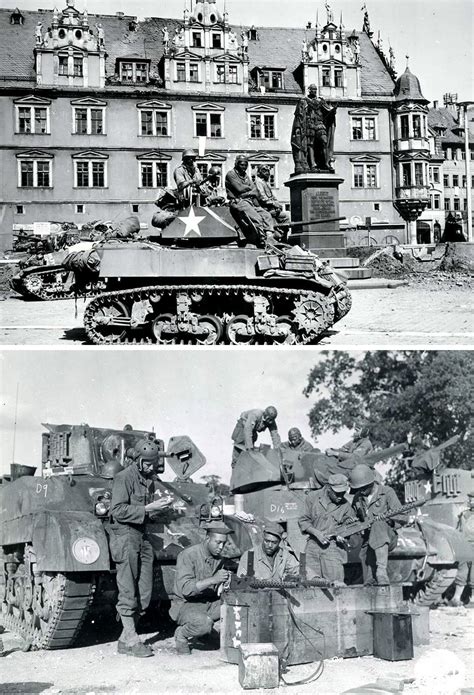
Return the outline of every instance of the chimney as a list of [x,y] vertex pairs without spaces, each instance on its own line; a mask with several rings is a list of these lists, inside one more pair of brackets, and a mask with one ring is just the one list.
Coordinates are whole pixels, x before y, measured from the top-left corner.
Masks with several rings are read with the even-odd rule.
[[433,101],[433,109],[438,109],[438,104],[439,104],[438,100],[434,100],[436,101]]
[[116,17],[121,20],[122,20],[124,16],[124,12],[118,11],[116,13]]

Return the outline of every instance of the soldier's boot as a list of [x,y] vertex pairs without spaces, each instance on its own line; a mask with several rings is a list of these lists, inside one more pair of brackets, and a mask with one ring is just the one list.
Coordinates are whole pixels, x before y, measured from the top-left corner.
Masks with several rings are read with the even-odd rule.
[[375,549],[376,563],[376,575],[377,585],[390,585],[390,580],[387,573],[388,553],[388,544],[385,544],[379,548]]
[[136,630],[134,617],[127,617],[121,616],[123,629],[118,642],[118,653],[129,655],[141,658],[152,656],[153,652],[151,648],[140,641]]
[[182,655],[187,655],[191,654],[191,650],[188,638],[183,634],[183,627],[179,626],[176,630],[174,635],[175,637],[175,642],[176,650],[177,654]]
[[463,604],[461,600],[461,597],[463,593],[464,587],[463,585],[459,586],[460,585],[456,585],[455,588],[455,592],[453,596],[447,603],[448,606],[455,607],[459,607],[463,606]]

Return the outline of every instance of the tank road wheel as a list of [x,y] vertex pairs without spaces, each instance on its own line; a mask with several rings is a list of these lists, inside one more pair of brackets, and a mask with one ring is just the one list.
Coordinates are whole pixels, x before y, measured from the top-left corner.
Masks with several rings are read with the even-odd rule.
[[198,318],[198,326],[203,332],[196,335],[196,343],[203,345],[213,345],[219,343],[223,333],[223,327],[220,321],[215,316],[205,315]]
[[228,321],[226,328],[227,337],[231,344],[239,345],[246,344],[253,344],[255,340],[255,334],[250,330],[251,324],[251,319],[246,315],[237,315]]
[[116,297],[110,297],[104,296],[95,301],[91,302],[86,308],[84,316],[84,321],[88,335],[94,343],[109,343],[107,344],[119,343],[125,340],[131,322],[129,309],[125,303]]
[[175,317],[171,314],[161,314],[152,320],[152,331],[157,343],[162,344],[175,344],[178,334],[174,320]]
[[299,331],[304,334],[300,337],[301,342],[308,342],[320,336],[333,322],[334,305],[330,303],[325,297],[315,297],[311,298],[304,298],[297,301],[293,310],[294,320],[298,327]]
[[443,594],[453,582],[457,573],[457,568],[441,568],[443,569],[436,570],[432,578],[426,582],[424,589],[420,590],[417,594],[414,601],[416,605],[428,607],[440,605]]
[[27,293],[35,296],[39,296],[43,288],[43,280],[41,275],[32,274],[24,276],[22,283]]
[[294,321],[288,316],[282,316],[277,319],[276,323],[278,331],[278,336],[276,342],[280,344],[295,344],[298,342],[297,337],[294,330]]

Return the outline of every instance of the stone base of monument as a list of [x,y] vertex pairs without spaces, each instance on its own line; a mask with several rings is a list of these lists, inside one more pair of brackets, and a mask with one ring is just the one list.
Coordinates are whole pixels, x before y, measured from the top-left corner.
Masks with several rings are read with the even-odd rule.
[[[347,257],[344,233],[340,231],[339,222],[336,218],[340,217],[339,206],[339,186],[344,180],[335,174],[326,172],[293,175],[285,184],[290,190],[291,214],[292,222],[309,222],[315,220],[317,222],[292,228],[292,232],[288,238],[289,243],[302,245],[322,258],[329,260],[333,267],[343,269],[348,279],[366,279],[371,277],[371,271],[365,268],[360,268],[358,259]],[[331,221],[318,223],[317,220],[333,220]]]

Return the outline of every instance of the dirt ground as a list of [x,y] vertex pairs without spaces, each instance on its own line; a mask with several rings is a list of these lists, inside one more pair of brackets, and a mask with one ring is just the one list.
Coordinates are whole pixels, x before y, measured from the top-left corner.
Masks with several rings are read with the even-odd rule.
[[[203,644],[189,656],[176,656],[169,627],[162,633],[153,631],[142,636],[153,646],[154,654],[153,658],[141,659],[118,655],[108,626],[96,625],[89,634],[89,644],[73,649],[57,651],[21,652],[21,641],[10,632],[2,635],[6,656],[0,659],[0,693],[43,693],[47,695],[94,695],[128,693],[135,695],[149,693],[172,693],[178,695],[198,695],[202,693],[235,694],[242,692],[238,679],[238,666],[222,662],[217,645],[213,649]],[[318,681],[290,688],[282,684],[280,689],[296,694],[317,693],[324,695],[338,695],[348,689],[374,682],[379,678],[405,679],[404,692],[408,695],[419,693],[435,695],[436,688],[426,690],[419,678],[418,663],[432,653],[436,665],[439,649],[447,650],[458,657],[465,666],[464,688],[474,687],[474,610],[470,608],[441,608],[430,612],[430,645],[415,648],[415,659],[408,661],[390,662],[370,657],[347,659],[329,659],[324,664],[324,670]],[[315,664],[293,666],[285,677],[287,681],[299,680],[313,672]],[[442,692],[446,695],[453,691],[444,688]],[[107,627],[109,636],[102,634]]]

